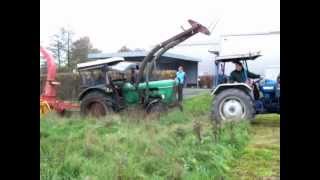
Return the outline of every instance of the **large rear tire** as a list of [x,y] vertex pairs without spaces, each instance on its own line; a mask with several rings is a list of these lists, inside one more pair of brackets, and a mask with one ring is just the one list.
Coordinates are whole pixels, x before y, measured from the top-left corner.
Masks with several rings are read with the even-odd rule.
[[82,116],[92,116],[97,118],[105,116],[113,112],[111,100],[111,98],[102,93],[98,92],[92,92],[88,94],[82,99],[80,106],[80,112]]
[[251,97],[246,93],[242,90],[238,89],[227,89],[217,94],[213,100],[212,111],[212,120],[218,123],[228,121],[234,121],[243,119],[248,120],[253,120],[255,115],[255,110],[253,101]]

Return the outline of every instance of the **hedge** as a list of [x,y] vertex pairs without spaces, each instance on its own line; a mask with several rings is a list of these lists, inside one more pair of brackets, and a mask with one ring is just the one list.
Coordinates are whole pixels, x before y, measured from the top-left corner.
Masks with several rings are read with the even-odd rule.
[[[76,100],[80,91],[79,87],[80,83],[80,77],[78,74],[70,73],[58,73],[56,77],[57,81],[61,83],[62,84],[58,85],[57,91],[57,95],[59,99],[66,100]],[[46,76],[47,75],[40,75],[40,93],[42,92],[45,84]]]

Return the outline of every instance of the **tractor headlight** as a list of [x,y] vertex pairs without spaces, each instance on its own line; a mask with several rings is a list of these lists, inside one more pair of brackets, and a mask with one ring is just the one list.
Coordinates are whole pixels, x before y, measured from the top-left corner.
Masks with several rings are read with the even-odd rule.
[[165,95],[162,94],[161,97],[163,100],[165,97]]
[[265,86],[261,88],[263,88],[263,90],[273,90],[275,88],[272,86]]

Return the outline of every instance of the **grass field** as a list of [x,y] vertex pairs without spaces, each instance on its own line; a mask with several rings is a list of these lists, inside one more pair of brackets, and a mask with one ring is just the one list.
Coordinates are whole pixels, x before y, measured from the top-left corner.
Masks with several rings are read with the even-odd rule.
[[267,114],[269,115],[261,115],[257,116],[256,121],[252,123],[250,130],[250,141],[243,154],[240,159],[235,161],[233,166],[232,175],[233,179],[258,179],[261,177],[269,177],[273,179],[280,179],[280,119],[280,115]]
[[[137,111],[120,113],[98,120],[89,118],[83,119],[75,116],[68,118],[59,118],[51,114],[41,120],[40,139],[40,154],[41,158],[40,167],[40,176],[42,180],[53,179],[84,179],[88,180],[121,179],[199,179],[203,180],[216,179],[220,177],[227,179],[236,175],[246,177],[252,177],[277,174],[280,169],[274,163],[278,155],[270,155],[269,149],[251,142],[261,142],[263,146],[270,138],[252,135],[249,133],[260,132],[259,125],[251,126],[246,122],[234,124],[226,124],[217,136],[212,124],[209,119],[209,110],[211,103],[211,97],[206,94],[189,99],[184,102],[184,112],[175,109],[159,118],[153,117],[143,118],[142,114]],[[262,160],[256,163],[271,163],[261,166],[256,164],[242,164],[248,157],[254,163],[254,154],[262,155]],[[251,173],[241,173],[248,168],[252,168],[251,165],[256,167]],[[255,148],[263,150],[256,153]],[[275,154],[278,150],[272,146]],[[271,140],[270,144],[277,144]],[[271,165],[274,169],[270,170]],[[251,174],[257,172],[259,174]]]

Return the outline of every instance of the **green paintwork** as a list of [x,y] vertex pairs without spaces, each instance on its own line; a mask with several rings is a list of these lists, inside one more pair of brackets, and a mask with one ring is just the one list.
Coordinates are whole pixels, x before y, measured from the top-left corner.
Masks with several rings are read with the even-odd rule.
[[[161,98],[161,95],[165,95],[164,96],[163,102],[168,103],[170,103],[175,100],[174,88],[176,84],[175,80],[161,80],[159,81],[149,81],[148,85],[150,92],[150,97],[157,97]],[[124,97],[127,104],[135,104],[139,102],[139,93],[132,84],[127,82],[122,87],[122,92]],[[147,84],[144,82],[145,83],[140,83],[138,87],[138,90],[144,90],[147,88]]]

